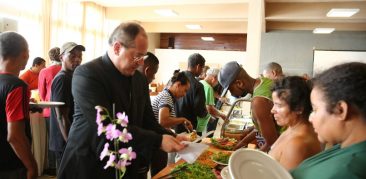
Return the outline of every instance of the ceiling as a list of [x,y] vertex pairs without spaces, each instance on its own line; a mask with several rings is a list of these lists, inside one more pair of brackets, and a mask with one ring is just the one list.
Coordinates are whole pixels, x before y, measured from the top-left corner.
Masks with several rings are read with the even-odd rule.
[[[256,14],[262,14],[257,12],[262,9],[250,9],[250,1],[257,1],[255,0],[90,0],[96,3],[106,7],[106,18],[120,21],[133,20],[140,22],[145,28],[147,32],[156,33],[238,33],[242,34],[247,32],[249,12]],[[264,30],[267,32],[274,30],[312,30],[317,27],[329,27],[334,28],[338,31],[366,31],[366,0],[323,0],[319,1],[311,0],[265,0],[263,12],[265,12],[264,16],[259,18],[265,21],[265,26]],[[348,18],[331,18],[326,16],[327,12],[333,8],[360,8],[359,12],[353,16]],[[153,12],[157,9],[171,9],[179,14],[175,17],[163,17]],[[185,27],[186,24],[198,24],[203,27],[199,30],[190,30]]]

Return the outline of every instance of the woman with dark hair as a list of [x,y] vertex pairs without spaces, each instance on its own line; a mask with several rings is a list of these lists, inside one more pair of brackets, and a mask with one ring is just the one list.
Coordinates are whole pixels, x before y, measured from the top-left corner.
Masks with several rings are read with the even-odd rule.
[[310,88],[306,81],[302,78],[297,76],[289,76],[275,81],[274,85],[272,88],[272,97],[274,105],[271,111],[274,115],[277,125],[287,128],[276,141],[272,146],[269,154],[288,170],[295,168],[305,159],[318,153],[321,151],[321,147],[313,128],[308,120],[311,111],[310,94]]
[[291,172],[294,178],[322,179],[339,178],[358,178],[356,179],[366,178],[365,166],[366,164],[366,97],[365,93],[366,89],[366,64],[354,62],[336,66],[325,71],[317,76],[313,81],[313,88],[311,94],[311,99],[313,110],[310,116],[310,122],[313,124],[315,131],[318,135],[318,139],[322,142],[332,143],[337,145],[325,151],[306,160]]
[[160,125],[166,128],[170,128],[183,123],[189,124],[188,127],[192,128],[190,121],[183,117],[176,117],[175,107],[174,106],[175,100],[180,98],[184,96],[190,87],[189,79],[183,72],[179,72],[174,75],[170,80],[166,88],[156,96],[152,102],[152,107],[154,112],[155,118],[159,120]]
[[[191,131],[193,128],[191,122],[187,119],[183,117],[176,117],[176,113],[174,104],[176,100],[184,96],[190,87],[189,78],[182,72],[178,72],[173,75],[168,84],[166,88],[156,96],[152,102],[152,106],[155,117],[163,127],[169,129],[179,124],[183,124],[187,126]],[[153,177],[156,174],[166,166],[168,159],[167,153],[160,150],[157,154],[153,156],[151,167],[151,173]]]

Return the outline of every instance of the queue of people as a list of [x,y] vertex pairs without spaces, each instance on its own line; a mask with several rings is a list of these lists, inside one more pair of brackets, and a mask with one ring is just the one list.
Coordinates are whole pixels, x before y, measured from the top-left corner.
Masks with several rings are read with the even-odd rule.
[[[220,69],[205,67],[205,57],[196,52],[188,57],[188,67],[186,71],[174,73],[165,89],[151,101],[148,86],[154,79],[159,67],[159,60],[155,55],[147,51],[148,41],[145,29],[137,23],[127,22],[117,26],[111,34],[108,41],[109,46],[105,54],[91,61],[81,65],[82,55],[86,48],[73,42],[67,42],[60,48],[51,49],[49,54],[54,63],[46,68],[41,58],[36,58],[31,69],[25,73],[38,72],[37,82],[19,79],[19,72],[24,69],[29,57],[28,42],[20,35],[14,32],[5,32],[0,34],[0,98],[1,102],[0,139],[0,178],[21,178],[34,179],[37,175],[37,165],[31,151],[31,138],[29,124],[29,105],[31,85],[37,84],[42,101],[64,101],[64,106],[52,109],[50,115],[45,109],[44,114],[49,122],[49,148],[56,157],[55,163],[57,170],[57,177],[61,179],[85,178],[115,178],[114,169],[104,167],[106,160],[98,158],[107,140],[97,134],[96,114],[95,105],[103,106],[110,111],[125,112],[129,119],[128,130],[133,137],[132,142],[119,144],[125,147],[132,146],[137,156],[127,168],[124,178],[146,178],[150,169],[153,176],[164,168],[170,160],[167,153],[179,152],[188,146],[181,141],[190,140],[181,132],[191,132],[196,130],[199,135],[209,130],[215,130],[209,125],[209,120],[221,119],[226,120],[228,116],[215,108],[215,96],[214,87],[218,85],[222,86],[224,95],[229,91],[232,96],[241,97],[251,94],[251,113],[254,126],[244,130],[235,150],[254,142],[260,151],[266,152],[288,170],[294,178],[366,178],[362,167],[366,162],[366,97],[363,93],[366,89],[366,64],[357,62],[342,64],[331,68],[309,80],[296,76],[284,76],[280,64],[273,62],[267,65],[263,73],[263,77],[252,78],[238,62],[229,62]],[[327,150],[321,146],[327,142],[333,146]],[[202,75],[203,68],[209,69]],[[201,74],[201,82],[197,79]]]

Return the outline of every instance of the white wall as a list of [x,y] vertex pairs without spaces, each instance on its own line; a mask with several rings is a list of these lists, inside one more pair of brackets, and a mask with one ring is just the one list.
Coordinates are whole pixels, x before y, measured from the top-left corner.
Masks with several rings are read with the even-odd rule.
[[354,62],[359,62],[366,63],[366,51],[336,51],[318,50],[314,50],[313,76],[314,75],[332,67],[343,63]]
[[154,82],[166,84],[171,77],[173,73],[176,69],[186,70],[189,55],[196,53],[200,53],[206,60],[206,64],[212,68],[219,68],[226,64],[227,62],[232,61],[236,61],[240,64],[242,64],[249,74],[253,74],[257,73],[249,68],[245,68],[249,66],[249,67],[253,65],[246,57],[246,52],[240,51],[225,51],[203,50],[193,50],[171,49],[155,49],[155,54],[159,60],[159,69],[156,75]]
[[261,42],[260,69],[261,71],[269,62],[274,61],[280,64],[283,70],[286,75],[301,75],[304,73],[313,74],[313,49],[332,50],[345,50],[350,51],[357,50],[366,51],[366,31],[360,32],[352,31],[354,32],[340,31],[336,31],[330,34],[313,34],[312,31],[273,31],[262,34]]

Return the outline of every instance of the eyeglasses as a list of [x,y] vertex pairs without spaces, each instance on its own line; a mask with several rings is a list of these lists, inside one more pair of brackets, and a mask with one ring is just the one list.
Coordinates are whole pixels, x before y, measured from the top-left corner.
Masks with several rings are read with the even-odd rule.
[[136,62],[140,62],[142,60],[146,60],[148,57],[148,55],[145,55],[141,56],[137,56],[133,57],[133,61]]

